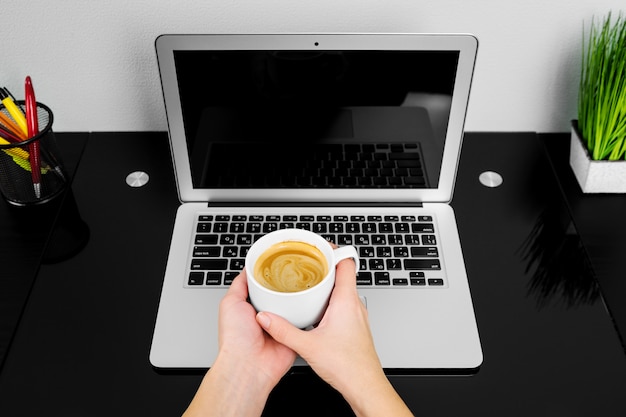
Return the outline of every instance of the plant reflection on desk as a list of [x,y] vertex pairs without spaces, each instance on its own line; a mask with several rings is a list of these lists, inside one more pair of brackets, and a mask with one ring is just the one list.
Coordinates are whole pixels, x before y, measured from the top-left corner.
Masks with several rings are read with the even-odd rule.
[[592,304],[598,300],[600,293],[591,266],[574,225],[569,216],[565,207],[554,204],[550,204],[540,215],[529,235],[523,243],[520,249],[523,259],[527,262],[526,273],[535,268],[528,286],[528,294],[536,296],[539,307],[543,307],[559,296],[568,308],[586,304]]

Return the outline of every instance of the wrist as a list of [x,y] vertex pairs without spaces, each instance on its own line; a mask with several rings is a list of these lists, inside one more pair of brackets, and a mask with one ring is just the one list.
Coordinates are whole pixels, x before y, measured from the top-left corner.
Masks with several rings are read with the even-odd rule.
[[188,417],[197,416],[218,416],[222,417],[231,416],[257,416],[261,415],[268,397],[275,384],[266,376],[258,372],[256,367],[241,361],[219,354],[212,368],[206,374],[197,392],[184,416]]
[[412,416],[405,404],[381,369],[380,373],[376,372],[368,377],[362,378],[363,384],[356,384],[347,389],[344,397],[355,413],[359,417],[365,417],[387,415],[392,415],[397,417],[406,416]]
[[240,392],[254,394],[255,398],[259,397],[265,400],[278,381],[275,381],[260,370],[258,364],[249,362],[236,357],[231,357],[226,353],[221,352],[218,356],[213,367],[209,370],[219,375],[219,380],[225,381]]

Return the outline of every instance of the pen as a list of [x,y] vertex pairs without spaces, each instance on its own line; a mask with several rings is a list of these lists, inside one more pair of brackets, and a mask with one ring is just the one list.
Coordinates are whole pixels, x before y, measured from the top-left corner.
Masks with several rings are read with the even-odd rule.
[[[26,76],[25,83],[25,105],[26,111],[27,133],[29,138],[33,138],[39,133],[37,107],[34,90],[30,76]],[[40,198],[41,194],[41,173],[40,169],[41,163],[40,156],[39,143],[37,139],[29,145],[31,169],[32,180],[36,198]]]
[[28,135],[28,130],[25,116],[22,112],[17,106],[5,88],[0,88],[0,101],[2,102],[9,113],[14,120],[25,135]]

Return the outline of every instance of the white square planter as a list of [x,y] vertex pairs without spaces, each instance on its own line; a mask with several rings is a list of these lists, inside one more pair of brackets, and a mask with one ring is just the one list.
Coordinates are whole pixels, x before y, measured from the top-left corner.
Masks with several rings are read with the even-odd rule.
[[575,122],[571,128],[570,151],[570,164],[581,188],[584,193],[626,193],[626,161],[622,160],[618,161],[598,161],[592,160],[585,146],[579,137],[578,131]]

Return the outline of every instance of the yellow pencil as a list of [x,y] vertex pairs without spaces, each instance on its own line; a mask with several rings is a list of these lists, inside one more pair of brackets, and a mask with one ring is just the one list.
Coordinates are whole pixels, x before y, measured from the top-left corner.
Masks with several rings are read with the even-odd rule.
[[15,103],[9,95],[4,88],[0,88],[0,100],[4,105],[7,110],[11,116],[20,128],[24,134],[28,135],[27,124],[25,116],[21,109],[17,107]]

